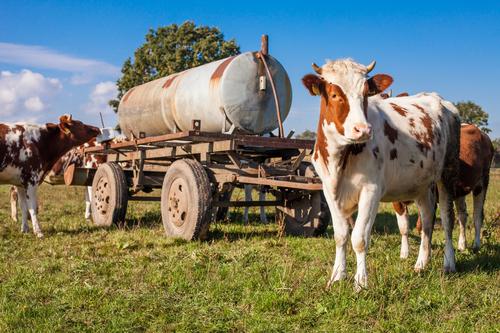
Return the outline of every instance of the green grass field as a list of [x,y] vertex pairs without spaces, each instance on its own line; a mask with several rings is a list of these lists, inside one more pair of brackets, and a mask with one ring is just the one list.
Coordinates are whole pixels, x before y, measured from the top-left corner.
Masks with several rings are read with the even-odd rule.
[[[491,178],[485,213],[486,217],[480,253],[457,253],[457,274],[442,275],[443,237],[438,224],[433,239],[433,259],[428,270],[421,274],[414,273],[413,268],[417,255],[419,237],[414,231],[410,239],[410,259],[399,260],[399,235],[395,218],[388,204],[382,204],[372,236],[372,244],[368,255],[369,289],[356,294],[353,289],[355,257],[351,248],[348,253],[349,279],[326,291],[325,286],[330,275],[335,246],[330,226],[327,236],[320,238],[278,237],[276,225],[259,225],[256,209],[253,224],[246,226],[241,223],[241,210],[234,210],[232,222],[218,222],[211,226],[209,240],[205,242],[187,242],[164,237],[158,203],[130,203],[128,213],[128,225],[124,228],[103,229],[95,227],[84,220],[83,188],[42,186],[40,192],[40,213],[41,225],[46,237],[40,241],[32,234],[20,234],[20,224],[9,219],[8,186],[0,186],[0,332],[83,332],[244,331],[313,331],[346,332],[355,331],[500,332],[500,173],[496,172]],[[472,246],[473,223],[468,223],[468,248]],[[458,226],[454,233],[455,246],[458,238]],[[416,216],[413,209],[412,221],[414,227]]]

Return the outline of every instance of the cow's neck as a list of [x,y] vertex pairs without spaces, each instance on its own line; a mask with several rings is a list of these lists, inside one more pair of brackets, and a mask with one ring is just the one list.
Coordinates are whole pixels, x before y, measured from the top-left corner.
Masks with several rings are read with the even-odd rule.
[[48,172],[55,163],[66,153],[73,148],[74,142],[65,134],[60,130],[58,126],[52,127],[48,127],[46,133],[41,140],[45,140],[47,149],[45,153],[46,158],[42,161],[42,165],[44,172]]

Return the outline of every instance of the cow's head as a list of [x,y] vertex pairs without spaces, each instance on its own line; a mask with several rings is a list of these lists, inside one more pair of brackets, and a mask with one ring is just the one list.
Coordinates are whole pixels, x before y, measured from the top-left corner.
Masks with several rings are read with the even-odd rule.
[[60,130],[64,135],[68,137],[74,146],[80,145],[87,142],[93,138],[100,134],[100,129],[96,127],[84,124],[80,121],[72,119],[72,115],[64,115],[60,117],[60,122],[58,126]]
[[382,92],[392,84],[393,80],[389,75],[378,74],[368,78],[368,73],[375,67],[375,61],[367,66],[359,64],[350,59],[343,59],[329,62],[321,67],[313,64],[313,68],[318,75],[310,74],[303,77],[303,83],[310,93],[321,97],[321,117],[328,125],[333,122],[332,130],[336,135],[340,144],[348,144],[361,143],[370,139],[372,134],[371,127],[367,120],[368,97]]

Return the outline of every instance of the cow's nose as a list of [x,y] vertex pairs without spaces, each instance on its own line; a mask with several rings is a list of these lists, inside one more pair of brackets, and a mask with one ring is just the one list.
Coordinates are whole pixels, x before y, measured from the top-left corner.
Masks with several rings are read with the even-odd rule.
[[371,125],[370,125],[366,123],[358,123],[353,126],[353,138],[357,140],[366,139],[370,138],[371,134]]

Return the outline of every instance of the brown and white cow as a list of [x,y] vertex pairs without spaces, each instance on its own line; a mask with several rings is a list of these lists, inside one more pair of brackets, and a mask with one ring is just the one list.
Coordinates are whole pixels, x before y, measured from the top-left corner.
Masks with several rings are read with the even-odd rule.
[[[77,167],[90,168],[97,169],[98,166],[106,161],[106,155],[94,155],[88,154],[84,157],[83,148],[94,147],[99,145],[96,140],[96,138],[92,138],[89,142],[74,148],[65,154],[56,162],[47,175],[45,179],[57,179],[58,177],[62,177],[66,167],[73,164]],[[11,216],[14,221],[17,221],[17,207],[18,199],[16,187],[12,186],[10,191],[11,193],[10,200],[11,198]],[[84,216],[87,220],[91,218],[91,201],[92,187],[88,185],[85,190],[85,212]],[[50,181],[47,181],[51,184],[55,184]]]
[[[458,244],[458,250],[463,251],[466,247],[466,231],[467,211],[465,199],[466,195],[472,192],[473,196],[473,217],[475,228],[475,239],[473,245],[473,250],[477,251],[480,247],[480,234],[481,228],[484,218],[484,203],[489,181],[489,172],[494,154],[494,148],[489,137],[477,127],[471,124],[462,124],[460,132],[460,151],[459,155],[460,161],[458,182],[456,188],[456,193],[455,206],[457,210],[460,229]],[[403,234],[403,230],[408,230],[409,220],[407,210],[408,202],[395,202],[393,203],[401,233]],[[421,233],[421,222],[419,217],[417,224],[417,230]]]
[[400,201],[415,200],[422,214],[423,230],[419,254],[415,267],[416,272],[424,269],[430,260],[432,229],[432,220],[434,216],[434,203],[432,184],[437,183],[446,239],[444,261],[444,271],[455,271],[455,257],[451,237],[452,228],[451,209],[453,188],[458,172],[459,117],[455,106],[434,93],[423,93],[414,96],[384,99],[377,95],[388,87],[393,81],[390,76],[382,74],[367,77],[375,63],[365,66],[348,59],[327,62],[323,67],[312,65],[319,75],[308,74],[302,79],[304,84],[311,94],[321,98],[318,132],[312,161],[323,183],[323,190],[332,215],[336,244],[336,258],[328,285],[346,277],[346,246],[349,234],[348,219],[357,209],[358,213],[350,240],[357,257],[357,271],[355,277],[355,288],[367,287],[366,254],[370,240],[370,235],[380,201]]
[[100,130],[96,127],[86,125],[77,120],[73,120],[71,115],[60,116],[60,124],[48,123],[44,125],[24,124],[0,124],[0,184],[11,184],[16,186],[20,202],[22,217],[22,232],[28,232],[27,215],[29,211],[35,235],[43,238],[37,219],[37,188],[54,164],[66,153],[74,147],[83,144],[99,134]]

